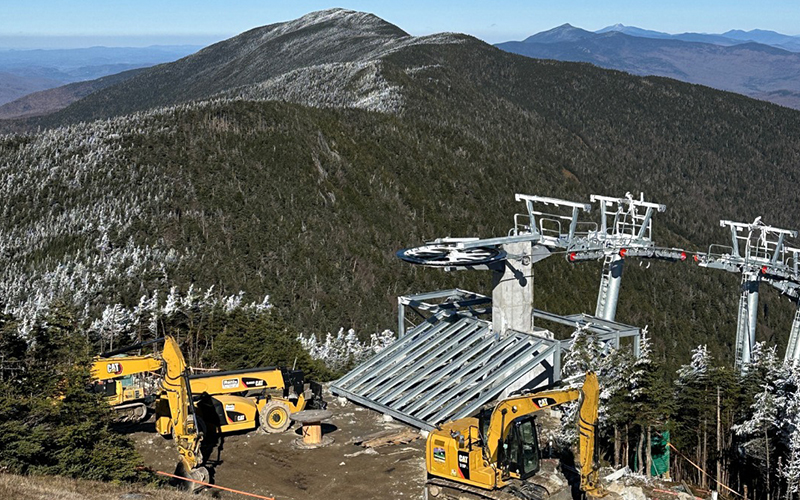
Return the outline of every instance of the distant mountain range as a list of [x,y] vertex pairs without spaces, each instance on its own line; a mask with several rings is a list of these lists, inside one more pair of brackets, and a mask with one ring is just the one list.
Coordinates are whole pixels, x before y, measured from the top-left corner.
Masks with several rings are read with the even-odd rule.
[[[772,225],[795,228],[800,220],[800,118],[798,111],[703,86],[657,77],[640,77],[587,64],[533,59],[508,53],[466,35],[446,34],[415,37],[371,14],[335,9],[251,30],[177,61],[136,71],[47,116],[0,122],[3,131],[24,130],[23,134],[0,135],[0,193],[6,211],[0,222],[0,253],[7,257],[0,272],[0,302],[17,311],[29,311],[59,296],[92,316],[117,302],[133,308],[143,294],[214,287],[224,294],[244,290],[249,298],[270,294],[270,302],[297,331],[321,334],[346,326],[365,334],[393,327],[396,296],[412,291],[457,288],[488,292],[487,276],[480,273],[439,273],[399,263],[394,251],[442,236],[494,236],[507,234],[519,207],[514,192],[586,201],[591,193],[619,196],[640,192],[669,208],[657,219],[658,242],[698,252],[726,240],[718,219],[749,220],[760,214]],[[650,325],[658,355],[672,364],[687,361],[691,347],[704,342],[721,360],[732,357],[739,281],[725,273],[705,272],[689,264],[654,263],[651,269],[628,267],[617,317],[628,324]],[[563,313],[593,309],[601,263],[588,263],[579,269],[560,257],[537,263],[537,307]],[[761,294],[770,316],[760,318],[759,338],[785,345],[794,312],[793,304],[766,290]],[[619,37],[637,42],[689,44],[606,32],[589,37]],[[563,30],[550,35],[587,38],[583,30]]]
[[734,30],[721,34],[686,33],[675,35],[620,25],[616,25],[592,32],[567,24],[533,35],[524,40],[495,44],[501,49],[529,57],[591,63],[601,67],[625,71],[633,74],[662,76],[733,92],[795,108],[800,108],[800,38],[762,30],[745,31]]
[[730,30],[721,34],[691,33],[672,34],[617,24],[599,30],[594,33],[620,32],[632,36],[646,38],[671,39],[692,42],[708,43],[727,46],[753,42],[771,46],[794,52],[800,52],[800,36],[794,36],[786,35],[772,31],[755,29],[750,31],[736,30]]
[[[31,93],[48,89],[76,82],[92,80],[130,70],[177,60],[199,50],[201,46],[187,45],[177,46],[157,46],[137,48],[115,47],[94,47],[79,49],[41,50],[0,50],[0,105],[13,101]],[[0,117],[8,117],[8,110],[4,113],[0,110]]]

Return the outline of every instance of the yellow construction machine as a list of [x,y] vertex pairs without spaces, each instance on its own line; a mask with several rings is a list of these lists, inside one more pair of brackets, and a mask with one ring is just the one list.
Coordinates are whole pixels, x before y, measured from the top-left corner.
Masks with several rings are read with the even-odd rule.
[[[165,363],[166,368],[161,383],[161,393],[159,397],[159,403],[163,402],[169,408],[169,432],[177,446],[180,459],[177,475],[204,482],[208,482],[209,478],[208,470],[203,466],[204,461],[200,447],[205,433],[205,426],[196,411],[188,378],[187,368],[183,356],[177,343],[172,337],[166,337],[162,354],[163,358],[170,361]],[[193,490],[197,489],[196,483],[192,483],[189,487]]]
[[290,414],[309,408],[324,408],[325,404],[322,400],[322,386],[315,382],[305,382],[303,372],[299,370],[289,370],[271,367],[191,375],[189,379],[192,392],[196,394],[208,394],[219,418],[221,432],[254,429],[258,422],[262,430],[271,433],[284,432],[290,425]]
[[580,476],[580,489],[590,496],[602,496],[595,456],[595,433],[598,415],[599,389],[596,373],[588,372],[581,389],[567,388],[510,397],[479,413],[477,417],[462,418],[442,425],[428,434],[426,449],[426,463],[428,478],[426,486],[426,499],[479,499],[484,500],[572,498],[568,490],[551,491],[537,479],[541,461],[536,420],[536,413],[543,409],[577,400],[579,404],[578,420],[579,436],[579,459],[576,465]]
[[[264,431],[272,433],[283,432],[290,424],[289,414],[308,408],[321,408],[325,406],[322,396],[322,387],[319,383],[305,381],[304,374],[301,370],[291,370],[275,367],[266,367],[231,371],[188,375],[189,389],[196,399],[200,398],[213,407],[217,417],[219,430],[225,432],[254,429],[259,425]],[[110,405],[117,411],[122,421],[141,421],[147,418],[147,406],[155,400],[156,425],[163,435],[170,435],[170,419],[169,406],[163,398],[159,398],[161,372],[172,363],[185,365],[185,361],[179,349],[166,350],[167,343],[178,345],[171,336],[125,348],[95,358],[92,368],[92,376],[95,381],[95,390],[106,394]],[[138,356],[122,356],[127,352],[161,340],[165,341],[165,350],[160,353]],[[210,400],[202,395],[211,396]]]
[[146,419],[148,415],[148,407],[154,400],[160,389],[160,381],[163,364],[161,358],[153,355],[135,356],[123,356],[124,352],[143,347],[154,342],[150,341],[135,346],[104,354],[94,359],[91,367],[92,387],[94,391],[104,394],[109,404],[117,414],[117,420],[125,422],[140,422]]

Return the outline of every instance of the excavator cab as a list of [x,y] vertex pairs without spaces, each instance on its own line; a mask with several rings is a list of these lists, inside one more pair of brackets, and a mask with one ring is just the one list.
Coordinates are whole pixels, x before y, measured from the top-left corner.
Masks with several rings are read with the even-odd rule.
[[501,448],[500,463],[504,473],[504,478],[511,477],[522,480],[528,479],[540,470],[540,453],[535,415],[526,415],[514,419]]

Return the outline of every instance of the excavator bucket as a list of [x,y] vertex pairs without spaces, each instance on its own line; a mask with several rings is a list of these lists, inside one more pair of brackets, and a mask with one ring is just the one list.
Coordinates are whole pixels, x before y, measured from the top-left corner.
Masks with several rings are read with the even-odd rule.
[[173,486],[187,491],[191,493],[195,493],[206,488],[209,483],[210,477],[209,470],[205,467],[197,467],[189,470],[185,461],[181,460],[177,463],[174,475],[184,479],[175,479],[171,482]]

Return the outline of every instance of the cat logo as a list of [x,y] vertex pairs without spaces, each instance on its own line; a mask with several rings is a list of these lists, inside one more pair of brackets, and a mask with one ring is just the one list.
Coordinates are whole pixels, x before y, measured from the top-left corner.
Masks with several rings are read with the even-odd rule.
[[107,373],[117,375],[121,374],[123,370],[122,365],[118,362],[114,362],[112,363],[108,363],[107,366]]
[[458,472],[461,478],[466,479],[470,479],[469,456],[468,452],[458,451],[457,466],[458,464]]
[[222,382],[222,388],[225,389],[231,389],[239,387],[239,381],[238,377],[233,379],[223,379]]
[[236,420],[239,421],[243,421],[245,420],[245,416],[244,414],[240,414],[236,416]]
[[548,405],[548,401],[547,398],[542,398],[544,399],[539,399],[537,402],[537,404],[540,408]]
[[265,380],[257,378],[243,377],[242,382],[246,387],[251,388],[256,388],[265,387],[266,385]]

